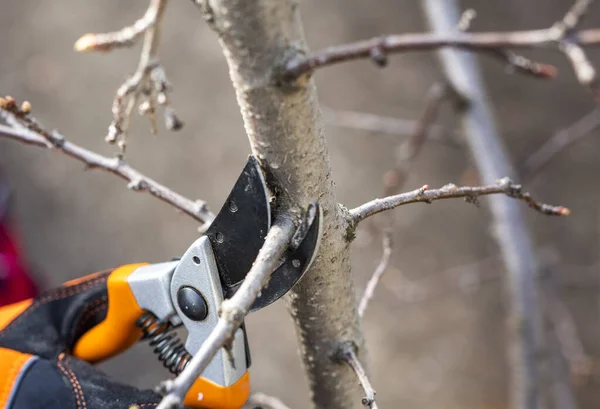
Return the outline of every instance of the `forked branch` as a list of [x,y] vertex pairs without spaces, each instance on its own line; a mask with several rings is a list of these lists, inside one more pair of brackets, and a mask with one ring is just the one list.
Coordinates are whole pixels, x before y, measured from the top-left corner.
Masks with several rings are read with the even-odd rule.
[[215,217],[204,201],[200,200],[193,201],[175,192],[163,185],[144,175],[129,165],[121,158],[108,158],[68,141],[63,135],[56,131],[47,131],[33,118],[29,115],[30,105],[26,103],[19,109],[12,98],[7,98],[0,98],[0,120],[6,122],[9,126],[0,125],[0,137],[4,137],[27,144],[46,148],[61,152],[85,164],[87,169],[101,169],[120,177],[128,182],[128,188],[134,191],[147,192],[153,196],[167,203],[198,221],[204,224],[203,230],[209,225]]
[[165,107],[165,124],[168,130],[179,130],[184,125],[169,105],[167,94],[170,86],[163,68],[158,59],[158,49],[161,24],[168,0],[150,0],[149,6],[144,16],[132,25],[116,32],[100,34],[87,34],[81,37],[75,44],[74,49],[81,52],[98,51],[108,51],[119,47],[130,46],[144,33],[144,40],[140,60],[136,71],[119,88],[112,105],[113,120],[109,127],[106,141],[112,144],[117,143],[123,156],[126,146],[126,140],[133,111],[139,103],[139,114],[149,116],[152,133],[156,133],[156,124],[155,113],[157,104]]
[[595,73],[581,49],[585,46],[600,46],[600,29],[592,29],[576,31],[577,25],[592,0],[579,0],[568,12],[563,19],[551,27],[546,29],[506,32],[491,32],[469,33],[457,31],[453,33],[412,33],[393,35],[386,35],[367,40],[330,47],[307,55],[298,55],[288,61],[282,69],[281,77],[283,81],[291,82],[320,68],[352,60],[370,58],[380,67],[387,65],[387,55],[395,53],[430,50],[446,47],[458,48],[488,53],[518,71],[544,78],[553,78],[556,74],[556,68],[552,65],[536,63],[506,50],[510,48],[541,48],[554,47],[563,52],[571,61],[579,80],[585,84],[590,84],[595,79]]
[[354,225],[372,215],[404,205],[419,202],[430,203],[436,200],[455,198],[463,198],[468,202],[473,203],[477,203],[477,199],[481,196],[496,194],[503,194],[512,198],[524,201],[533,209],[545,215],[562,216],[570,215],[570,210],[562,206],[555,206],[538,202],[533,199],[529,193],[522,191],[522,186],[515,184],[508,178],[503,178],[494,185],[490,185],[471,187],[459,187],[453,184],[448,184],[439,189],[429,189],[428,184],[422,187],[413,191],[383,198],[373,200],[351,210],[350,212]]

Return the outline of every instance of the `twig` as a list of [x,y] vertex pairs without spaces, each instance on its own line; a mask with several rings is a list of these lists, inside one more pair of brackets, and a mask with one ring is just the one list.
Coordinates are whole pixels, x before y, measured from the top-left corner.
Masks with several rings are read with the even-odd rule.
[[375,399],[376,392],[372,386],[367,374],[356,354],[356,346],[350,342],[344,342],[339,348],[336,354],[336,359],[349,365],[356,375],[364,391],[365,395],[362,399],[362,404],[372,409],[377,409],[377,405]]
[[137,20],[133,25],[125,27],[118,31],[106,33],[89,33],[82,36],[75,42],[74,49],[79,52],[109,51],[115,48],[125,47],[129,47],[133,45],[139,37],[147,31],[151,25],[155,24],[159,12],[158,3],[151,3],[143,17]]
[[493,185],[489,185],[472,187],[459,187],[453,184],[449,184],[439,189],[429,189],[428,185],[412,191],[384,198],[373,200],[351,210],[349,210],[355,224],[360,222],[368,217],[386,210],[390,210],[402,205],[419,202],[430,203],[436,200],[455,198],[465,198],[466,202],[477,203],[476,199],[481,196],[496,194],[503,194],[509,197],[526,202],[530,207],[539,212],[546,215],[561,216],[565,216],[570,214],[570,210],[566,207],[549,205],[535,201],[529,193],[523,193],[521,185],[514,184],[509,178],[503,178]]
[[[581,7],[582,3],[590,4],[589,0],[577,1],[579,6],[572,8],[561,21],[546,29],[505,32],[492,32],[470,33],[457,32],[451,33],[413,33],[394,35],[387,35],[367,40],[330,47],[307,55],[297,55],[288,61],[282,71],[281,76],[284,81],[290,82],[310,73],[319,68],[356,59],[371,58],[378,66],[386,66],[388,54],[404,52],[428,50],[444,47],[451,47],[476,51],[487,51],[521,72],[525,72],[543,78],[553,78],[556,74],[556,68],[551,65],[536,63],[502,50],[506,48],[544,48],[555,46],[568,38],[568,42],[576,46],[596,46],[600,44],[600,29],[592,29],[573,32],[577,22],[587,7]],[[561,31],[565,23],[572,23],[569,28]],[[566,51],[559,47],[562,52]]]
[[255,393],[250,396],[245,406],[251,409],[256,409],[260,408],[265,409],[289,409],[289,407],[279,399],[275,397],[261,393]]
[[380,280],[381,277],[389,265],[392,253],[393,243],[391,229],[385,229],[383,236],[383,253],[380,261],[377,266],[366,287],[358,306],[358,312],[359,316],[363,316],[367,306],[374,294],[375,289]]
[[50,132],[45,130],[32,118],[28,116],[23,116],[24,125],[16,120],[15,113],[0,108],[0,118],[13,126],[6,126],[0,125],[0,136],[7,137],[14,140],[28,144],[56,150],[84,163],[87,169],[101,169],[114,174],[129,182],[127,187],[136,192],[146,192],[169,204],[207,226],[214,220],[215,216],[209,209],[205,202],[201,200],[193,201],[177,193],[149,178],[130,166],[122,158],[111,158],[103,156],[70,142],[62,135],[56,131]]
[[[413,133],[417,124],[417,120],[409,120],[356,111],[342,110],[338,110],[322,107],[323,114],[325,122],[336,127],[360,130],[368,132],[387,134],[391,136],[407,136]],[[461,146],[456,140],[460,133],[455,130],[434,124],[429,125],[428,139],[455,147]],[[398,139],[393,138],[394,141]]]
[[114,48],[132,45],[143,32],[144,38],[140,60],[135,73],[131,76],[119,87],[112,105],[113,120],[109,127],[108,134],[105,139],[112,144],[117,142],[122,156],[125,152],[131,116],[133,111],[140,100],[144,99],[139,105],[139,115],[148,115],[152,133],[156,133],[155,114],[156,104],[163,106],[165,110],[165,123],[168,130],[180,130],[183,124],[169,105],[167,94],[170,87],[163,68],[157,60],[161,24],[168,0],[150,0],[149,6],[144,16],[132,25],[117,32],[101,34],[87,34],[81,37],[75,44],[75,49],[82,52],[95,51],[108,51]]
[[570,62],[580,83],[586,86],[593,86],[596,80],[596,73],[594,68],[588,59],[581,45],[577,42],[575,30],[587,12],[594,0],[577,0],[569,10],[561,21],[557,22],[551,29],[555,37],[560,39],[559,44],[559,50],[563,52]]
[[294,225],[289,218],[281,218],[271,228],[259,253],[256,260],[239,289],[232,298],[225,300],[220,307],[220,316],[217,324],[203,343],[198,352],[189,363],[183,372],[174,379],[162,382],[159,388],[166,395],[156,409],[166,409],[175,407],[182,402],[188,390],[200,375],[220,348],[224,346],[241,324],[251,305],[277,265],[279,259],[287,248],[294,232]]
[[553,158],[567,147],[572,144],[578,141],[600,126],[600,107],[596,107],[590,112],[568,127],[557,132],[543,144],[525,160],[521,174],[523,179],[527,179],[539,173],[548,163]]

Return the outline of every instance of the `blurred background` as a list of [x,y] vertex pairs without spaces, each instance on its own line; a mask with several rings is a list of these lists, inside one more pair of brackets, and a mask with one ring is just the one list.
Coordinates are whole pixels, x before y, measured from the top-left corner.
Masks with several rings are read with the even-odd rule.
[[[505,341],[506,308],[503,276],[487,210],[457,200],[402,207],[394,212],[397,226],[392,264],[364,318],[374,384],[380,407],[443,409],[501,409],[509,406]],[[0,139],[0,166],[13,189],[12,213],[23,243],[23,251],[36,277],[45,289],[75,277],[130,262],[167,260],[180,255],[197,235],[197,224],[151,196],[128,191],[123,181],[100,171],[84,171],[82,164],[57,153]],[[116,150],[102,141],[112,118],[110,108],[116,89],[137,65],[140,46],[104,54],[76,54],[72,44],[85,32],[113,31],[129,25],[143,14],[148,2],[22,0],[1,4],[0,16],[0,94],[31,101],[35,117],[74,142],[109,156]],[[191,2],[172,2],[167,12],[160,55],[174,90],[170,100],[186,126],[178,133],[167,132],[161,124],[158,136],[151,136],[146,118],[134,118],[127,156],[132,165],[181,194],[205,200],[217,212],[250,153],[226,65],[216,38]],[[600,354],[599,293],[600,133],[597,129],[559,155],[525,186],[543,202],[568,206],[573,214],[567,218],[548,218],[529,210],[526,214],[542,258],[558,276],[560,298],[570,314],[581,349],[591,360]],[[523,54],[559,67],[559,78],[545,81],[507,73],[502,63],[484,56],[481,60],[501,133],[515,164],[520,164],[557,130],[567,127],[594,109],[593,96],[578,84],[566,60],[558,52],[538,50]],[[322,106],[330,110],[350,110],[409,120],[417,118],[430,85],[441,77],[438,62],[431,52],[391,56],[389,66],[382,71],[366,60],[330,67],[314,74]],[[299,3],[310,49],[391,33],[426,31],[419,1],[306,0]],[[254,390],[276,395],[293,408],[308,407],[309,399],[292,324],[282,301],[247,318],[253,361]],[[329,124],[327,134],[338,198],[347,206],[355,206],[382,194],[382,175],[394,165],[394,151],[403,137],[342,128]],[[550,0],[462,3],[478,12],[471,30],[509,30],[544,28],[561,18],[571,2]],[[428,141],[418,159],[405,186],[407,191],[426,184],[473,183],[472,162],[466,149]],[[149,388],[168,376],[144,343],[101,367],[125,382]],[[353,244],[352,255],[358,297],[381,256],[381,239],[375,223],[363,223]],[[574,388],[581,408],[598,408],[600,375],[592,371],[574,374]],[[458,124],[450,109],[444,109],[437,122],[451,131]],[[592,9],[584,26],[600,26],[600,9]],[[591,60],[600,65],[599,53],[590,51]]]

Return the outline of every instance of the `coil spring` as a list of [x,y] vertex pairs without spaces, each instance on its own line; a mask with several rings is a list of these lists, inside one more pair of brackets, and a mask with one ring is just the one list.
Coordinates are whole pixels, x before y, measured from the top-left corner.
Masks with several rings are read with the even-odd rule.
[[150,312],[146,312],[137,320],[136,324],[142,331],[143,335],[142,340],[149,340],[149,345],[154,348],[153,352],[158,355],[158,360],[173,374],[177,375],[183,371],[191,359],[191,355],[185,350],[185,345],[175,333],[172,325],[168,322],[163,322]]

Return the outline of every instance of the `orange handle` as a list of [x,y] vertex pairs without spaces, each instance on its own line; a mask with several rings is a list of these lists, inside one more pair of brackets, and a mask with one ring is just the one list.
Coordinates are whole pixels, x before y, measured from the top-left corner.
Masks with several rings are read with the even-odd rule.
[[215,409],[240,409],[246,402],[250,393],[250,379],[249,372],[246,371],[242,377],[235,383],[229,386],[221,386],[216,384],[205,378],[198,378],[187,393],[184,402],[184,406],[196,409],[202,408]]
[[[108,300],[108,311],[105,319],[87,332],[77,341],[73,351],[73,355],[89,362],[98,362],[120,353],[138,341],[142,335],[142,331],[136,326],[136,322],[144,313],[137,303],[126,279],[138,268],[148,264],[128,264],[118,268],[111,273],[107,280]],[[184,404],[190,408],[221,409],[239,409],[244,405],[248,398],[250,391],[250,377],[247,371],[235,384],[228,386],[219,385],[205,378],[199,377],[185,396]]]
[[136,326],[136,322],[143,312],[137,303],[127,281],[128,276],[138,268],[148,263],[134,264],[121,266],[113,271],[108,278],[107,282],[108,298],[108,311],[105,319],[87,332],[77,341],[73,351],[73,355],[88,362],[98,362],[120,353],[138,341],[142,335],[141,330]]

